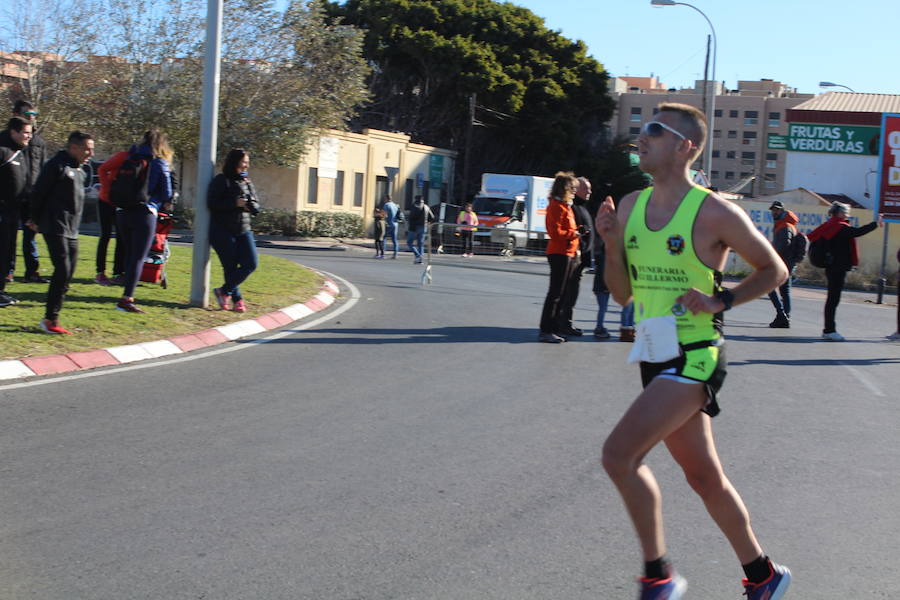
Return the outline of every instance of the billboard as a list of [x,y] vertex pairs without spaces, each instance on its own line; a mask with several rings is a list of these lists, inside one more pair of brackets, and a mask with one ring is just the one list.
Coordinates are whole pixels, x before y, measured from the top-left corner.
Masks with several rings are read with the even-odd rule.
[[879,128],[866,126],[830,125],[799,123],[790,123],[788,129],[788,135],[774,134],[769,134],[767,140],[767,148],[800,152],[809,152],[860,155],[877,155],[878,151]]
[[879,166],[878,173],[878,200],[875,211],[881,213],[886,221],[900,222],[900,113],[885,113],[882,117]]

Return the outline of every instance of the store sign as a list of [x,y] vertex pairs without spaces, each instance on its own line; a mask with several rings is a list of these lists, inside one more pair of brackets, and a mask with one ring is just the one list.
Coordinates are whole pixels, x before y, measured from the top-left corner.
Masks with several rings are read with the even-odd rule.
[[830,153],[837,154],[866,155],[877,155],[880,130],[878,127],[835,125],[820,124],[790,123],[787,136],[783,135],[769,134],[768,139],[768,148],[800,152]]
[[443,182],[444,164],[444,157],[440,155],[429,155],[429,179],[431,188],[440,188]]
[[339,152],[340,144],[339,140],[335,138],[326,136],[319,139],[318,175],[321,178],[337,178]]
[[883,114],[881,131],[878,182],[879,180],[879,194],[877,206],[877,211],[884,215],[885,220],[900,222],[900,113]]

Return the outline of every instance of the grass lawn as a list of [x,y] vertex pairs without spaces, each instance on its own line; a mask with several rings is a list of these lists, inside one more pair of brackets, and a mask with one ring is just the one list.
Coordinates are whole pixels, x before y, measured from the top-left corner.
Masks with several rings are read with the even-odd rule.
[[[171,245],[172,253],[167,266],[168,288],[164,289],[158,284],[140,283],[135,293],[136,301],[146,314],[133,314],[117,310],[114,305],[123,292],[120,286],[105,287],[94,283],[97,237],[81,235],[79,242],[79,258],[74,278],[60,314],[60,324],[75,335],[54,335],[43,333],[37,325],[44,316],[47,284],[20,283],[17,279],[24,271],[22,255],[17,256],[16,281],[7,284],[6,291],[20,303],[0,309],[0,359],[12,359],[117,346],[161,339],[255,317],[292,304],[306,301],[318,292],[322,284],[321,276],[288,260],[260,254],[258,268],[241,287],[248,310],[245,314],[219,310],[210,290],[210,310],[189,306],[192,247]],[[38,235],[41,273],[48,280],[53,270],[43,239]],[[217,256],[211,251],[211,287],[221,285],[222,275]],[[113,241],[108,251],[108,265],[112,264]]]

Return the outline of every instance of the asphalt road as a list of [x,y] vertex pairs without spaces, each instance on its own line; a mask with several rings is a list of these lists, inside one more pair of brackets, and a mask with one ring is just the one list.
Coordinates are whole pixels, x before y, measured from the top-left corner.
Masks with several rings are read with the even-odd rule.
[[[467,267],[436,265],[428,287],[406,253],[398,261],[369,259],[370,252],[277,248],[266,250],[342,277],[342,299],[323,316],[265,341],[247,340],[178,359],[113,368],[80,377],[0,386],[0,599],[260,599],[361,600],[390,599],[633,599],[641,565],[637,545],[618,496],[598,464],[601,442],[640,387],[635,367],[624,364],[629,345],[585,337],[560,346],[536,343],[536,328],[546,284],[544,265],[494,259],[444,259]],[[728,313],[729,373],[715,425],[722,462],[752,511],[756,531],[766,551],[795,571],[790,599],[894,598],[900,490],[900,345],[882,340],[893,329],[895,308],[848,301],[838,309],[839,329],[849,340],[842,344],[820,342],[822,299],[805,291],[795,301],[793,330],[770,330],[771,305],[760,299]],[[739,599],[741,571],[731,551],[667,454],[656,450],[648,458],[662,485],[670,554],[690,585],[688,599]],[[587,279],[575,317],[591,329],[596,307]]]

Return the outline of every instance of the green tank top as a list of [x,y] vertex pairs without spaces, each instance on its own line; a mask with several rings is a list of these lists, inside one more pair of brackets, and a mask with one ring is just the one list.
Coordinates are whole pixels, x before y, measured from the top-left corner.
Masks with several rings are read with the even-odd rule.
[[679,343],[683,344],[715,340],[721,337],[722,325],[721,314],[702,313],[695,315],[676,302],[676,298],[693,287],[711,296],[721,283],[721,273],[703,264],[694,251],[692,232],[698,211],[710,190],[695,185],[684,197],[669,222],[659,230],[650,230],[646,224],[646,210],[653,188],[649,187],[641,192],[628,219],[625,229],[626,260],[630,278],[637,322],[648,318],[674,314],[676,319]]

